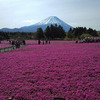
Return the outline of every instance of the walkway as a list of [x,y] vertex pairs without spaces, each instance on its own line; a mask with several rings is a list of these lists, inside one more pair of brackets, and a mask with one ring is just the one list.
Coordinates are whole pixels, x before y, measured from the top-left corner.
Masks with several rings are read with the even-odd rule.
[[[16,49],[16,47],[14,47],[14,49],[11,47],[6,47],[8,48],[4,48],[0,49],[0,52],[5,52],[10,51]],[[27,46],[28,45],[20,45],[20,48]]]

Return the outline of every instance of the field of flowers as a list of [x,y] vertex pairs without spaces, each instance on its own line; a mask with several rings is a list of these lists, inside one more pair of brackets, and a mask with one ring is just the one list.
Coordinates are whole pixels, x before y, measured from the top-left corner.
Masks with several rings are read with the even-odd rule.
[[9,44],[9,41],[1,41],[0,45],[0,49],[11,47],[11,44]]
[[8,52],[0,53],[0,100],[8,100],[8,98],[13,97],[13,100],[55,100],[53,99],[57,97],[60,98],[65,98],[65,100],[100,100],[100,43],[92,43],[76,44],[72,41],[66,42],[68,41],[51,41],[51,44],[39,45],[29,45],[23,48],[18,49]]

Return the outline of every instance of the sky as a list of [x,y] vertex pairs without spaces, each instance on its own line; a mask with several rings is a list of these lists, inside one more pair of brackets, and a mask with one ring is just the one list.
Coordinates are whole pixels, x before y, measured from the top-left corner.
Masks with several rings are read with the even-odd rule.
[[62,20],[66,23],[74,27],[81,27],[92,28],[98,30],[100,30],[100,0],[0,0],[0,29],[3,28],[20,28],[20,27],[32,25],[36,23],[41,21],[42,20],[47,18],[48,17],[52,16],[56,16]]

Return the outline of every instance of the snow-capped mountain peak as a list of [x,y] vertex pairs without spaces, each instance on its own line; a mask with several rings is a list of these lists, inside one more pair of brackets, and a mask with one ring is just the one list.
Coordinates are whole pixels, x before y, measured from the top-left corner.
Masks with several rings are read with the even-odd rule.
[[55,16],[51,16],[47,18],[35,24],[35,25],[39,25],[52,24],[56,24],[60,25],[60,24],[64,23],[64,22]]

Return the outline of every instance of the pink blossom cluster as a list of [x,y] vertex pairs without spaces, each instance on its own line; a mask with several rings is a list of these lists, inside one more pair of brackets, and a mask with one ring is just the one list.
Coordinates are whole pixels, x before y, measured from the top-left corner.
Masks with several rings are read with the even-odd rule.
[[[63,44],[72,44],[75,43],[75,41],[57,41],[57,40],[50,41],[51,44],[58,44],[59,43],[59,44],[62,44],[63,43]],[[38,40],[25,40],[26,44],[38,44]],[[43,44],[43,40],[41,40],[41,44]],[[44,40],[44,44],[45,44],[45,40]],[[49,42],[49,41],[48,42]]]
[[0,42],[3,44],[9,44],[9,41],[4,40]]
[[76,44],[69,41],[69,43],[66,41],[51,41],[51,44],[42,45],[29,45],[23,48],[18,49],[8,52],[0,53],[0,100],[8,100],[8,98],[12,98],[13,96],[13,100],[55,100],[53,99],[57,97],[60,98],[65,98],[65,100],[100,100],[100,43],[94,43]]
[[1,41],[0,45],[0,49],[5,48],[11,47],[11,44],[9,44],[9,41],[4,41],[6,40],[2,41]]
[[31,44],[29,45],[34,44],[38,44],[38,41],[36,40],[25,40],[26,44]]
[[11,44],[0,44],[0,49],[5,48],[11,47]]
[[54,40],[50,42],[52,43],[50,44],[59,44],[57,43],[62,44],[72,44],[76,42],[74,41],[66,41],[58,40]]

